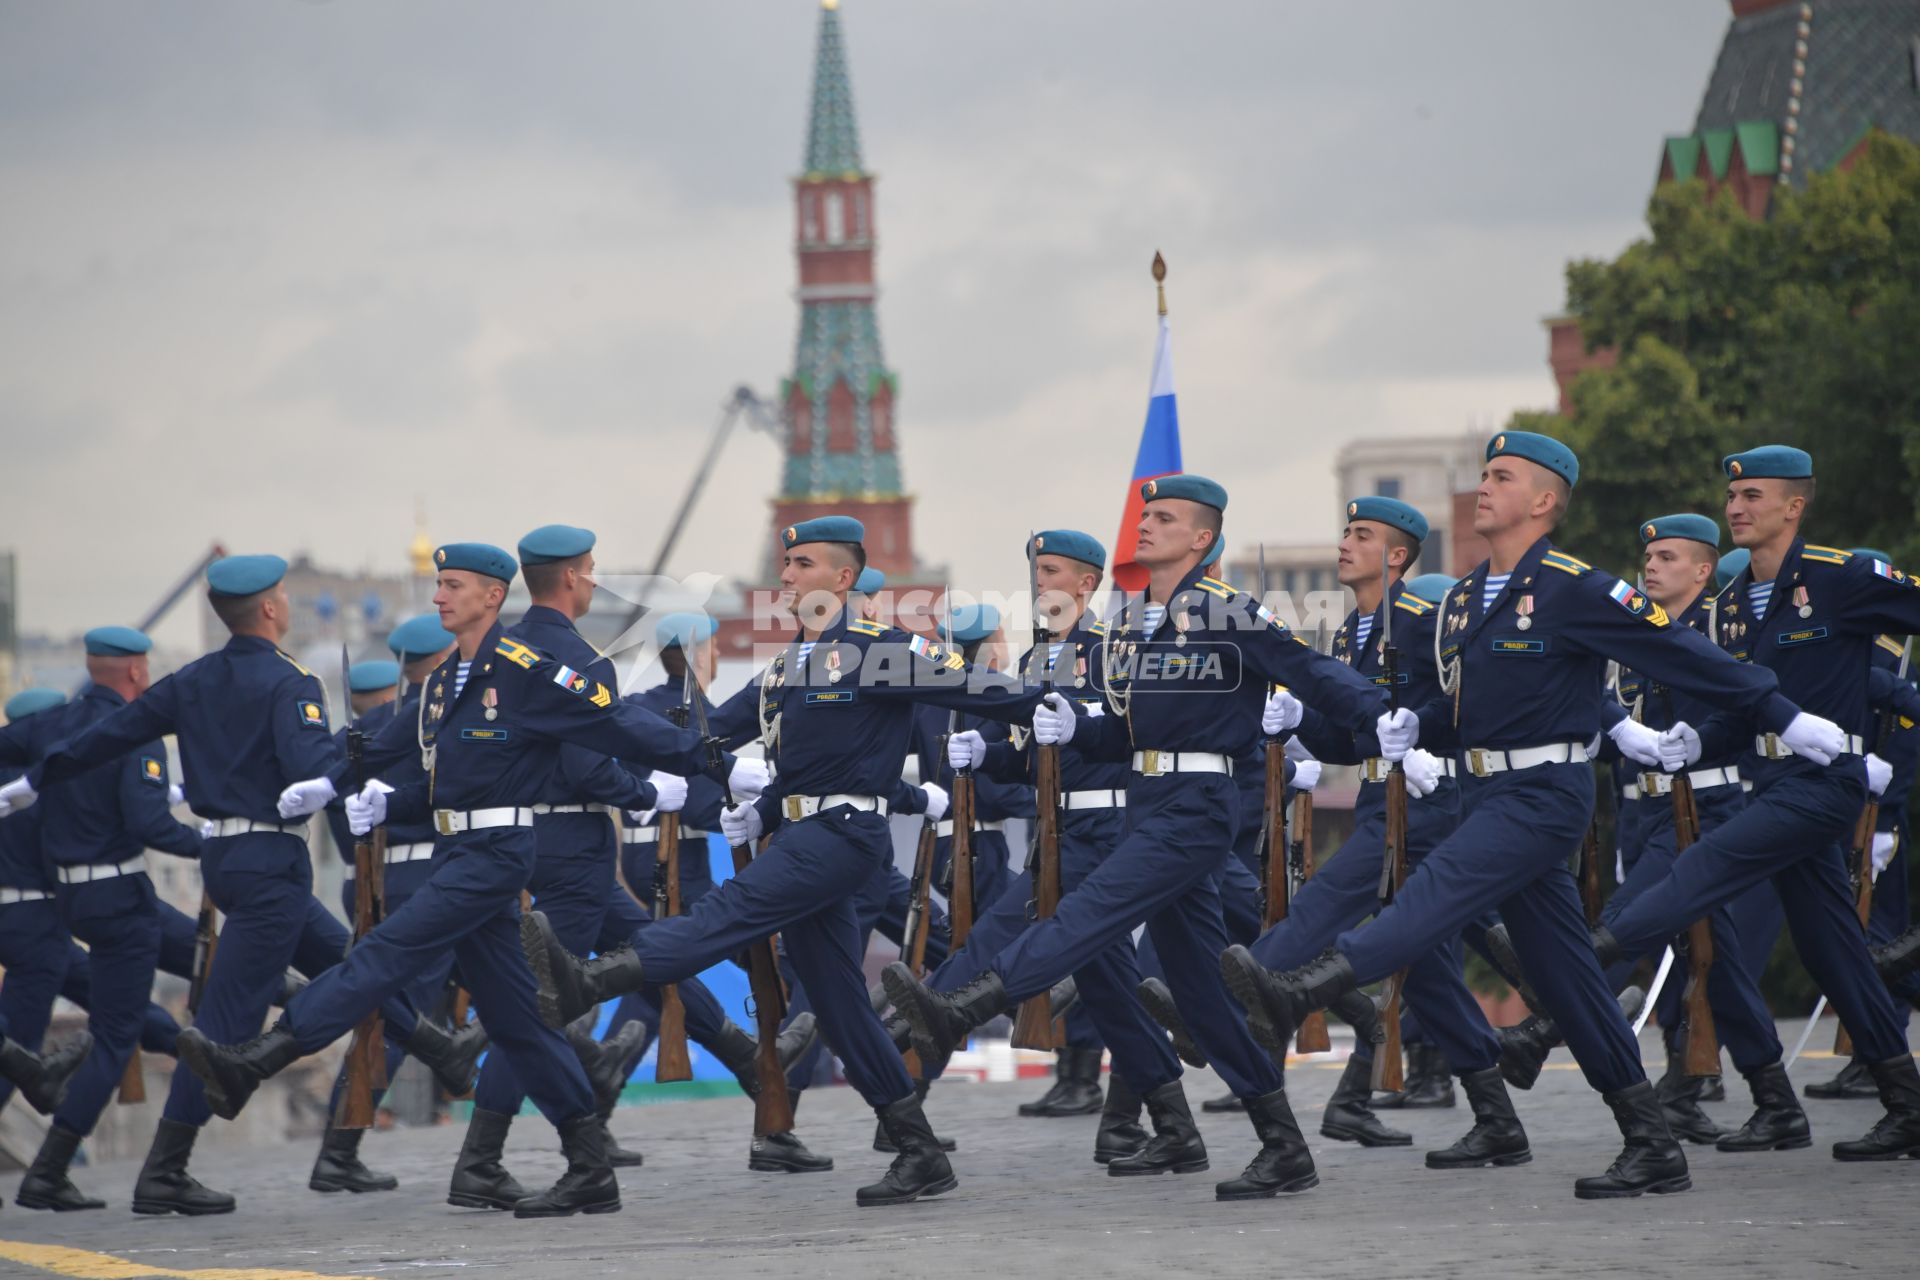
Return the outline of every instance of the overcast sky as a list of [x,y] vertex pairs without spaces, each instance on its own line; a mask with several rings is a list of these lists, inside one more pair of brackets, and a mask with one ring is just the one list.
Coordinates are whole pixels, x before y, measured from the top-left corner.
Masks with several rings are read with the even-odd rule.
[[[770,395],[791,362],[796,315],[789,180],[800,165],[817,16],[816,0],[525,5],[506,1],[114,3],[0,3],[0,545],[19,552],[22,629],[60,632],[137,617],[211,541],[398,573],[421,500],[435,539],[514,540],[556,519],[595,527],[609,568],[649,561],[723,399],[742,381]],[[1166,253],[1187,467],[1230,485],[1229,539],[1318,540],[1338,525],[1331,459],[1344,438],[1495,428],[1513,408],[1552,403],[1541,318],[1559,307],[1566,258],[1615,252],[1636,234],[1665,133],[1688,130],[1729,13],[1721,0],[1326,4],[843,0],[842,15],[867,166],[878,174],[882,334],[901,387],[902,452],[922,556],[976,589],[1017,585],[1028,527],[1073,524],[1111,540],[1144,409],[1153,336],[1152,252]],[[778,457],[764,436],[736,438],[672,569],[751,575],[764,553]],[[162,637],[193,643],[184,611]]]

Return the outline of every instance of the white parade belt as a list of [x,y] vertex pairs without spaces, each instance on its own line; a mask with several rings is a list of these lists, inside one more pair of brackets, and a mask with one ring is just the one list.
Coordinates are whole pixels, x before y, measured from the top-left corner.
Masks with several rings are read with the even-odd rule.
[[[387,845],[384,861],[387,866],[431,859],[436,845],[431,841]],[[353,880],[355,873],[355,862],[350,859],[345,862],[344,879]]]
[[433,826],[441,836],[491,828],[532,825],[535,812],[534,807],[503,807],[461,811],[441,809],[433,811]]
[[1554,743],[1540,746],[1508,749],[1468,748],[1461,753],[1467,770],[1477,777],[1486,777],[1496,773],[1564,763],[1586,763],[1590,758],[1585,743]]
[[[1372,757],[1364,760],[1359,764],[1358,769],[1361,780],[1367,783],[1379,783],[1385,781],[1393,764],[1383,757]],[[1449,778],[1457,777],[1457,764],[1451,757],[1436,757],[1440,773]]]
[[117,865],[91,864],[65,865],[56,867],[56,875],[61,884],[85,883],[142,873],[146,870],[145,856],[141,855]]
[[1233,775],[1232,759],[1222,753],[1200,752],[1181,752],[1147,749],[1135,751],[1132,757],[1132,770],[1143,776],[1161,776],[1174,773],[1209,773]]
[[1060,796],[1060,808],[1064,810],[1095,810],[1126,807],[1126,793],[1122,790],[1086,790],[1062,792]]
[[[1737,784],[1741,781],[1737,767],[1691,770],[1686,776],[1696,791]],[[1636,791],[1636,795],[1630,798],[1667,796],[1672,792],[1673,775],[1660,772],[1645,772],[1638,775],[1638,784],[1629,788]]]
[[[1784,742],[1778,735],[1770,733],[1755,737],[1754,751],[1764,758],[1771,760],[1781,760],[1789,758],[1796,754]],[[1859,735],[1848,734],[1846,738],[1846,748],[1843,754],[1859,755],[1864,753],[1864,741]]]
[[843,805],[867,812],[875,812],[884,816],[888,811],[888,801],[884,797],[843,793],[821,796],[790,795],[781,798],[782,812],[786,820],[795,821],[813,816],[822,811]]

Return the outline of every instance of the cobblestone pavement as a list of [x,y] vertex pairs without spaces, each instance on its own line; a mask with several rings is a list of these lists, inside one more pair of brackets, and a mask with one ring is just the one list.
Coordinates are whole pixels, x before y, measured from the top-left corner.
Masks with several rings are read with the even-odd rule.
[[[1208,1175],[1117,1180],[1090,1161],[1095,1119],[1018,1119],[1014,1106],[1040,1092],[1039,1083],[941,1085],[928,1108],[938,1130],[959,1140],[957,1192],[910,1207],[857,1210],[853,1189],[881,1173],[887,1158],[870,1151],[872,1113],[845,1087],[810,1091],[800,1114],[805,1139],[838,1161],[829,1175],[751,1175],[744,1169],[750,1110],[740,1098],[621,1109],[614,1130],[646,1153],[645,1168],[622,1172],[623,1213],[543,1222],[450,1208],[442,1200],[459,1128],[401,1130],[369,1136],[364,1154],[402,1180],[397,1193],[320,1196],[305,1189],[313,1143],[206,1153],[195,1173],[242,1198],[236,1215],[201,1220],[135,1218],[126,1208],[138,1162],[114,1162],[78,1170],[80,1185],[110,1202],[107,1211],[59,1216],[8,1206],[0,1218],[0,1275],[63,1275],[118,1280],[226,1269],[220,1280],[284,1280],[295,1274],[443,1277],[487,1271],[506,1276],[971,1276],[988,1274],[1321,1277],[1544,1275],[1562,1277],[1912,1275],[1920,1253],[1920,1161],[1845,1166],[1830,1159],[1828,1143],[1863,1132],[1879,1114],[1875,1103],[1808,1103],[1817,1139],[1812,1150],[1742,1157],[1693,1148],[1694,1192],[1616,1202],[1576,1202],[1573,1178],[1602,1170],[1619,1146],[1608,1112],[1562,1053],[1518,1107],[1534,1141],[1535,1161],[1518,1169],[1449,1173],[1425,1170],[1420,1152],[1450,1142],[1470,1122],[1465,1106],[1391,1116],[1416,1136],[1413,1148],[1368,1151],[1317,1136],[1318,1114],[1338,1074],[1333,1064],[1294,1063],[1289,1081],[1322,1177],[1321,1187],[1292,1199],[1217,1204],[1212,1183],[1238,1171],[1255,1147],[1244,1117],[1202,1116],[1215,1167]],[[554,1134],[540,1118],[519,1121],[508,1149],[512,1169],[529,1186],[552,1180],[561,1170]],[[1808,1057],[1795,1067],[1796,1084],[1832,1074],[1833,1060]],[[1189,1073],[1193,1104],[1221,1091],[1211,1075]],[[1744,1119],[1743,1100],[1710,1107],[1723,1124]],[[0,1179],[9,1203],[19,1177]]]

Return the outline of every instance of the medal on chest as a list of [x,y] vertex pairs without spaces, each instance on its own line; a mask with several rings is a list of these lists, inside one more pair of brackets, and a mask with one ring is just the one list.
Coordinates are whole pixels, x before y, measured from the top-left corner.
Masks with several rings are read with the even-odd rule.
[[484,718],[490,722],[496,720],[498,716],[498,694],[496,689],[490,686],[483,691],[482,702]]
[[1534,599],[1531,593],[1521,596],[1516,603],[1516,625],[1519,630],[1524,631],[1530,630],[1533,625]]
[[1809,618],[1813,612],[1808,591],[1805,585],[1795,586],[1792,596],[1792,602],[1801,618]]

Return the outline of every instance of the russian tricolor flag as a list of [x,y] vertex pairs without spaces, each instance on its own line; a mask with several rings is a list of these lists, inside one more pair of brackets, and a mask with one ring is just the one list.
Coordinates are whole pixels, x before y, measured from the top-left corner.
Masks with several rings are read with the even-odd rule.
[[1148,584],[1148,571],[1133,561],[1143,504],[1139,487],[1147,480],[1179,473],[1183,471],[1178,416],[1170,348],[1170,331],[1167,315],[1160,315],[1148,410],[1127,493],[1119,532],[1116,541],[1112,579],[1123,591],[1143,591]]

